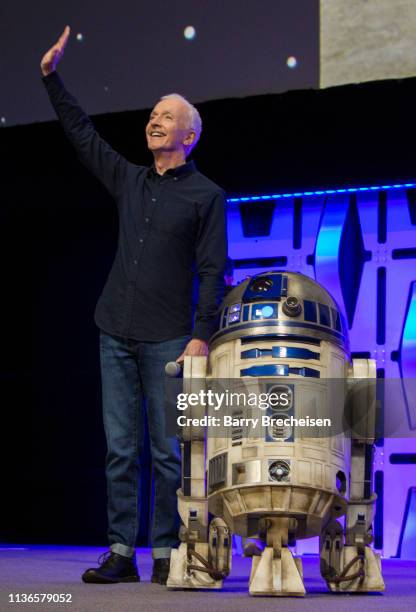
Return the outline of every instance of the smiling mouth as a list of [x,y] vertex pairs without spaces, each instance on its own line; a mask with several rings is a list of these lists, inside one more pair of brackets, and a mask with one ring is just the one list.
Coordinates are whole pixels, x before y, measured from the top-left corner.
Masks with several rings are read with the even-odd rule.
[[148,134],[152,137],[164,137],[166,134],[163,133],[158,131],[152,131]]

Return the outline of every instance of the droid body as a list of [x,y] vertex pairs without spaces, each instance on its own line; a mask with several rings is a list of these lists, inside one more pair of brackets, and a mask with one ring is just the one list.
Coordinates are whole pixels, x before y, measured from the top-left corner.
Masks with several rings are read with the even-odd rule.
[[[252,595],[305,595],[301,559],[294,558],[289,547],[298,539],[320,536],[321,573],[331,591],[378,591],[384,589],[379,558],[369,546],[375,499],[370,479],[376,407],[374,389],[371,385],[358,394],[350,393],[355,384],[375,377],[374,363],[366,359],[351,362],[346,325],[337,304],[327,292],[313,280],[300,274],[285,272],[269,272],[247,279],[228,294],[222,305],[218,329],[211,339],[209,359],[201,357],[185,358],[183,388],[187,393],[201,389],[232,390],[237,400],[222,408],[222,417],[228,424],[216,430],[198,425],[198,420],[207,415],[207,405],[193,405],[192,412],[196,424],[182,428],[182,486],[178,493],[179,512],[183,523],[180,533],[182,544],[172,555],[168,588],[220,588],[231,567],[231,535],[236,534],[252,539],[245,552],[253,558],[248,592]],[[265,399],[262,406],[246,402],[247,397]],[[360,421],[359,433],[354,428],[355,419]],[[345,527],[337,520],[345,516]]]

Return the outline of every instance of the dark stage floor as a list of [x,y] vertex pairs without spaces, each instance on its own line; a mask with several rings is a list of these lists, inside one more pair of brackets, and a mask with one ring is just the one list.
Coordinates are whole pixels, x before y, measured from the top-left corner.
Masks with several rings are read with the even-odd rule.
[[[80,575],[86,567],[95,566],[98,556],[105,550],[91,547],[21,546],[2,546],[0,550],[0,610],[66,610],[88,612],[151,610],[155,612],[172,612],[190,609],[196,611],[198,607],[219,612],[223,610],[241,612],[245,610],[266,611],[270,610],[316,612],[328,611],[375,610],[379,612],[392,611],[408,612],[416,610],[416,561],[389,559],[383,560],[383,570],[386,587],[385,594],[356,595],[330,594],[320,576],[318,556],[303,556],[303,563],[307,594],[305,598],[253,598],[248,595],[247,588],[250,560],[234,554],[232,574],[225,582],[222,592],[182,591],[168,591],[165,587],[149,583],[152,562],[149,549],[140,549],[137,555],[142,583],[107,585],[86,585],[81,582]],[[72,595],[72,603],[9,603],[11,593],[59,593]]]

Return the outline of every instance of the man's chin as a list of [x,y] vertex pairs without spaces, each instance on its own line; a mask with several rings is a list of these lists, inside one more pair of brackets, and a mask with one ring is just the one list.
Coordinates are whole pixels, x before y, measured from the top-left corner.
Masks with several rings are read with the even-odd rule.
[[164,147],[163,145],[158,146],[157,144],[148,144],[148,150],[154,154],[159,153],[172,153],[173,149],[168,147]]

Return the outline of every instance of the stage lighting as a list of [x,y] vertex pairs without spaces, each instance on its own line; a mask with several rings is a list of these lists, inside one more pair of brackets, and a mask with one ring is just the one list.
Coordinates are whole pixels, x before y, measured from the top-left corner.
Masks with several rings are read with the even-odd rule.
[[185,39],[189,40],[193,40],[194,39],[196,35],[196,31],[194,27],[192,26],[187,26],[184,30],[184,35]]

